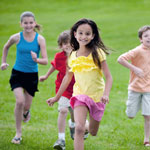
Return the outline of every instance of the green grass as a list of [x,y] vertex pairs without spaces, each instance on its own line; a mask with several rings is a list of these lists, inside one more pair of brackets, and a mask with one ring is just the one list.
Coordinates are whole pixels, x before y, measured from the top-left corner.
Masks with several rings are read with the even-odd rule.
[[[1,57],[3,46],[10,36],[11,35],[20,31],[19,19],[21,12],[28,10],[34,12],[36,17],[36,21],[43,26],[43,31],[41,34],[45,37],[47,44],[47,49],[49,61],[53,59],[55,53],[57,48],[57,38],[60,32],[70,28],[75,22],[81,18],[89,18],[95,21],[100,29],[102,38],[105,44],[115,50],[107,59],[108,64],[112,74],[114,81],[110,97],[110,103],[107,105],[105,113],[101,123],[97,137],[90,136],[85,142],[85,150],[141,150],[148,149],[143,147],[143,139],[144,133],[143,126],[144,122],[143,118],[139,112],[134,120],[129,120],[125,114],[125,104],[127,96],[127,89],[129,77],[129,71],[117,63],[118,56],[126,51],[135,47],[140,44],[137,36],[137,32],[140,27],[147,24],[150,24],[149,10],[150,0],[12,0],[14,1],[6,0],[0,0],[0,47],[1,51],[0,56]],[[23,123],[23,141],[21,145],[14,145],[10,143],[15,133],[15,124],[14,115],[15,99],[8,83],[12,67],[15,61],[15,54],[16,52],[14,45],[9,51],[7,61],[10,66],[6,71],[0,71],[0,150],[51,150],[54,143],[57,139],[57,103],[51,108],[47,106],[45,100],[55,94],[55,86],[54,82],[57,72],[56,72],[47,80],[43,83],[39,83],[39,91],[34,98],[31,111],[32,117],[30,122],[26,124]],[[70,137],[68,126],[66,127],[66,150],[73,150],[73,142]],[[49,65],[45,66],[39,66],[39,75],[45,74],[49,67]]]

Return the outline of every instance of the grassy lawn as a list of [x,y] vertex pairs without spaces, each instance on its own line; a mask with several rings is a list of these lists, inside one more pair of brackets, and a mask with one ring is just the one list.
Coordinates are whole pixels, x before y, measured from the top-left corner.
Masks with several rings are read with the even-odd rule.
[[[140,27],[147,24],[150,24],[150,1],[148,0],[12,0],[14,1],[6,0],[0,0],[0,50],[1,48],[0,58],[1,58],[3,46],[8,39],[10,35],[19,32],[21,29],[19,24],[20,14],[24,11],[30,10],[35,14],[37,23],[41,24],[43,27],[43,31],[41,34],[45,37],[47,45],[47,49],[49,61],[53,59],[54,55],[57,51],[57,38],[60,32],[70,28],[75,22],[81,18],[89,18],[95,21],[100,29],[101,36],[105,44],[115,50],[111,55],[106,58],[113,77],[114,81],[110,97],[110,102],[107,106],[104,116],[102,120],[98,134],[96,137],[89,136],[85,143],[85,150],[143,150],[149,148],[144,148],[143,143],[144,130],[143,127],[144,121],[140,111],[134,120],[129,120],[125,114],[125,104],[127,97],[127,89],[129,77],[129,71],[117,63],[117,59],[119,55],[135,47],[140,44],[138,39],[137,32]],[[55,95],[55,87],[54,80],[55,82],[57,72],[54,73],[49,79],[42,83],[39,83],[39,92],[37,92],[32,104],[31,113],[32,117],[29,123],[23,123],[23,141],[21,145],[14,145],[10,142],[15,134],[15,124],[14,115],[15,99],[13,93],[10,89],[9,80],[11,70],[15,62],[16,47],[14,46],[10,48],[7,60],[9,67],[6,71],[0,71],[0,150],[51,150],[54,143],[57,139],[57,117],[58,113],[56,104],[51,108],[47,106],[46,99]],[[68,125],[67,123],[66,132],[66,150],[73,150],[73,142],[70,137]],[[51,64],[46,65],[48,66],[39,66],[39,75],[45,74]],[[70,117],[69,114],[67,120]]]

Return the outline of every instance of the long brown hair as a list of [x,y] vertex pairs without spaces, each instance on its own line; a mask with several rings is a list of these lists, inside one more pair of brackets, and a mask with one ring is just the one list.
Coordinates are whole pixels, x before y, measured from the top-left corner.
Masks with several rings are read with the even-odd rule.
[[71,29],[71,34],[70,32],[71,36],[71,46],[73,47],[73,51],[77,51],[79,48],[79,44],[74,35],[74,32],[76,32],[79,26],[83,24],[87,24],[91,26],[93,34],[94,34],[94,37],[89,44],[86,45],[86,47],[90,49],[92,52],[92,57],[95,64],[98,65],[98,66],[101,70],[101,66],[100,59],[98,54],[98,50],[99,48],[101,49],[107,54],[109,54],[108,48],[105,46],[99,34],[98,28],[95,22],[89,19],[86,19],[84,18],[80,20],[73,25]]

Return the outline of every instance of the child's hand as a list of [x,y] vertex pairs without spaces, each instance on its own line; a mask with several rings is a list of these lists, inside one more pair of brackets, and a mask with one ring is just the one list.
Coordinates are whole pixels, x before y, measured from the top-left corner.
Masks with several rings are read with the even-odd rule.
[[47,79],[46,76],[40,76],[39,81],[42,82]]
[[8,69],[6,68],[10,65],[6,63],[2,63],[0,67],[2,71],[3,70]]
[[31,54],[33,61],[37,62],[37,54],[35,52],[31,51]]
[[134,67],[133,71],[137,76],[142,78],[143,76],[144,78],[144,74],[143,70],[137,67]]
[[108,104],[109,102],[109,97],[105,95],[104,94],[101,98],[101,102],[105,104]]
[[49,106],[53,106],[54,103],[58,101],[55,97],[51,98],[50,98],[47,100],[46,101]]

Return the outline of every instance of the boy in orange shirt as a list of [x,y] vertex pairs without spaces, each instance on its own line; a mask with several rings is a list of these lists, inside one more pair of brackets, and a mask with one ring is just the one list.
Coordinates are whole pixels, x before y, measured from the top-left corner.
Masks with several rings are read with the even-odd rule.
[[[126,112],[127,116],[131,119],[135,117],[140,108],[141,108],[143,117],[144,117],[145,122],[144,125],[144,130],[145,134],[144,139],[144,145],[146,146],[150,146],[149,138],[150,136],[150,26],[144,26],[139,29],[138,34],[141,43],[142,44],[137,47],[123,54],[118,58],[118,62],[125,67],[129,69],[130,69],[130,80],[128,88],[128,99],[126,104],[127,106]],[[130,61],[131,63],[127,62]]]

